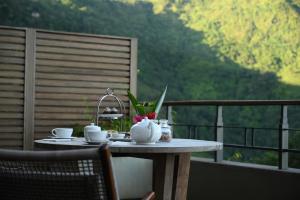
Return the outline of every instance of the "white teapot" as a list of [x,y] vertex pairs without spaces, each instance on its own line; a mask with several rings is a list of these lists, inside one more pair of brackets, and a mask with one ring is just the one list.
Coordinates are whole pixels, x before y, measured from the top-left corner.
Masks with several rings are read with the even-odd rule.
[[159,140],[161,136],[161,129],[160,125],[157,124],[145,117],[141,122],[139,122],[131,127],[130,134],[131,132],[131,138],[138,144],[153,144]]
[[91,139],[89,135],[90,132],[93,135],[100,135],[101,133],[101,127],[97,126],[93,123],[92,123],[89,125],[84,127],[84,136],[86,140],[87,141],[91,141]]

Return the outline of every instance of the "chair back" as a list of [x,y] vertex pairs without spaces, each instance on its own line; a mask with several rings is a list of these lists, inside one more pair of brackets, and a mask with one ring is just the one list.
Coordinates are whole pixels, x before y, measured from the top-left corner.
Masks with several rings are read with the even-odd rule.
[[7,150],[0,150],[0,192],[1,200],[42,200],[97,200],[101,199],[116,200],[118,196],[112,170],[111,155],[107,145],[97,148],[72,150],[52,151],[29,151]]

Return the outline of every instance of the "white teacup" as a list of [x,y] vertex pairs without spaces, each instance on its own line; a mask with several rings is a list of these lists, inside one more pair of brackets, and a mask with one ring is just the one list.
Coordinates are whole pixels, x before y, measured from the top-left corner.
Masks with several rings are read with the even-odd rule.
[[87,142],[98,142],[105,141],[107,136],[107,132],[103,131],[88,131],[86,135],[86,138],[85,138]]
[[51,131],[51,132],[54,137],[61,138],[70,138],[73,132],[73,129],[71,128],[56,128]]

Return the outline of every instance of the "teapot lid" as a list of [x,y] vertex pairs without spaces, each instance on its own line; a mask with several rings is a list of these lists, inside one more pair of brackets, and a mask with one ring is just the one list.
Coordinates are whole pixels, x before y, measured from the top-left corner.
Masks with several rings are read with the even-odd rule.
[[148,117],[144,117],[141,121],[136,124],[139,126],[147,126],[148,125],[150,120],[149,121]]
[[148,117],[144,117],[141,122],[145,122],[144,123],[149,121]]
[[95,125],[95,123],[89,123],[91,124],[84,127],[85,129],[98,130],[100,129],[100,127]]
[[88,127],[95,127],[96,126],[95,123],[90,123],[90,124],[86,126]]

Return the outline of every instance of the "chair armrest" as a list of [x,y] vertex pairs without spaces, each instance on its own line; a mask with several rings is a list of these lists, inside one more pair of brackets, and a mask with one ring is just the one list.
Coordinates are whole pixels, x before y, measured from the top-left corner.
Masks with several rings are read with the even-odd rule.
[[150,192],[146,194],[142,199],[143,200],[154,200],[155,198],[155,193],[154,192]]

